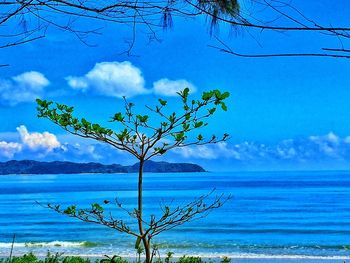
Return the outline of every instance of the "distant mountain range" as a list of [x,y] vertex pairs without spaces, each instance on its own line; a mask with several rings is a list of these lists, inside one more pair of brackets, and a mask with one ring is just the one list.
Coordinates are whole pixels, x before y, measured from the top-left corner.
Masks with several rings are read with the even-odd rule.
[[[119,164],[104,165],[104,164],[89,162],[91,163],[77,163],[61,161],[46,162],[42,162],[30,160],[25,160],[19,161],[14,160],[6,162],[0,162],[0,175],[9,174],[66,174],[89,173],[131,173],[138,172],[139,163],[129,166],[123,166]],[[205,172],[205,170],[199,165],[188,163],[174,163],[162,162],[146,161],[144,167],[144,172],[164,173],[181,172]]]

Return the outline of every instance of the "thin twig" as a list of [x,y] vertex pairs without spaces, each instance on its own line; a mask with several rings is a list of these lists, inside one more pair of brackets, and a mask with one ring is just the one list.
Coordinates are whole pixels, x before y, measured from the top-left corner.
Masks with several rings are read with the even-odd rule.
[[11,262],[12,258],[13,251],[15,240],[16,235],[14,233],[13,237],[11,247],[9,259],[9,262]]

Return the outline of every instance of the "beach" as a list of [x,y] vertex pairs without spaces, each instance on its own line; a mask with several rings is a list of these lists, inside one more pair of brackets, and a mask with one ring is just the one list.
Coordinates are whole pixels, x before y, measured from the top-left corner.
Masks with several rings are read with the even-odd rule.
[[[291,255],[283,257],[283,256],[256,255],[245,255],[231,255],[227,257],[232,263],[236,262],[247,263],[307,263],[324,263],[347,262],[350,260],[350,257],[332,257],[298,256],[291,256]],[[223,260],[224,256],[220,256],[210,255],[203,256],[202,254],[196,255],[185,255],[191,257],[200,257],[203,261],[208,262],[220,263]],[[106,257],[101,255],[83,254],[67,254],[65,253],[61,256],[73,257],[77,257],[88,258],[92,261],[106,259]],[[122,254],[118,256],[131,262],[137,262],[137,255],[132,255],[126,254],[124,255]],[[182,256],[176,256],[176,255],[171,258],[171,262],[176,262]],[[44,259],[47,254],[35,254],[40,259]],[[13,256],[21,256],[24,254],[18,254],[14,253]],[[165,259],[165,255],[161,255],[160,259],[163,260]],[[7,255],[0,255],[0,258],[9,256]],[[107,255],[111,257],[114,255]]]

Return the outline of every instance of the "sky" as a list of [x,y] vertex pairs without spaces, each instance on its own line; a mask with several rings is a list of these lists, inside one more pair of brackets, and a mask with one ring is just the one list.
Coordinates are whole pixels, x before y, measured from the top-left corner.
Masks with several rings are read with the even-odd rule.
[[[133,158],[110,147],[91,140],[84,140],[68,134],[47,120],[37,118],[35,99],[41,98],[74,105],[78,116],[97,122],[104,123],[116,112],[121,111],[123,95],[139,106],[140,112],[147,113],[143,105],[152,103],[160,97],[168,99],[172,109],[176,112],[176,91],[189,86],[193,98],[200,96],[203,91],[214,89],[229,91],[231,95],[227,102],[228,111],[216,113],[203,133],[208,134],[221,134],[225,132],[230,134],[230,140],[221,144],[192,147],[176,150],[155,160],[198,163],[208,170],[217,171],[244,170],[289,170],[350,169],[350,82],[349,78],[350,64],[349,59],[313,58],[300,57],[251,59],[236,57],[211,47],[220,45],[214,36],[210,36],[208,26],[203,19],[182,19],[175,19],[173,28],[158,32],[160,41],[149,41],[142,28],[138,30],[135,44],[131,55],[126,54],[131,33],[130,27],[103,23],[100,34],[88,36],[87,41],[92,47],[84,44],[71,34],[50,28],[45,38],[23,45],[0,50],[0,64],[7,63],[11,65],[0,69],[0,161],[31,159],[43,161],[62,160],[70,161],[130,164],[137,162]],[[324,35],[245,31],[239,28],[234,30],[222,26],[214,33],[237,52],[250,53],[288,51],[314,51],[315,47],[340,45],[338,40]],[[306,14],[316,18],[326,24],[346,25],[350,12],[345,1],[332,2],[332,10],[327,9],[327,2],[313,4],[295,1],[297,6]],[[95,22],[81,21],[79,26],[89,27],[95,26]]]

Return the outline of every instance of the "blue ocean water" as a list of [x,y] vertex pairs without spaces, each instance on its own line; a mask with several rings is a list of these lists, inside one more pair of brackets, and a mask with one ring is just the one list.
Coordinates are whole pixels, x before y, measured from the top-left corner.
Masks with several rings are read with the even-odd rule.
[[[343,259],[350,258],[350,172],[346,171],[310,172],[242,172],[220,173],[213,172],[203,173],[145,174],[144,183],[144,203],[146,214],[159,213],[160,203],[168,203],[171,207],[188,202],[201,195],[208,193],[214,188],[217,194],[230,194],[234,197],[222,207],[215,210],[205,218],[181,226],[158,236],[154,241],[162,254],[172,250],[176,255],[191,254],[213,257],[218,256],[274,258],[332,258]],[[135,240],[129,236],[98,225],[81,222],[58,214],[37,204],[42,203],[61,204],[62,207],[73,204],[83,208],[92,203],[102,203],[104,199],[113,201],[117,196],[124,208],[133,209],[137,202],[137,174],[76,174],[74,175],[8,175],[0,177],[0,256],[8,255],[13,235],[16,235],[14,251],[19,254],[31,251],[44,255],[47,250],[62,252],[69,254],[100,255],[109,254],[135,255],[134,244]],[[116,217],[124,218],[132,226],[136,227],[136,223],[122,211],[114,207],[113,212]]]

